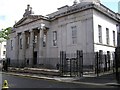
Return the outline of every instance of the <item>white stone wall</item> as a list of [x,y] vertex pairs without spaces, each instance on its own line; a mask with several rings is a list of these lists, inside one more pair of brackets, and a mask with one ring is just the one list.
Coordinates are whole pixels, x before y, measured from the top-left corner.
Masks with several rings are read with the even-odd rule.
[[[60,51],[65,51],[70,54],[71,53],[76,53],[77,50],[83,50],[84,53],[93,52],[93,25],[92,20],[93,22],[92,16],[92,12],[93,14],[92,10],[87,10],[85,11],[73,14],[68,16],[62,17],[52,22],[50,25],[51,26],[49,31],[48,33],[49,35],[48,40],[49,44],[48,42],[47,52],[48,50],[47,55],[51,57],[60,57]],[[72,44],[72,31],[71,27],[72,27],[75,26],[77,27],[77,42],[76,44]],[[53,35],[52,34],[53,31],[57,31],[57,46],[52,46]],[[88,59],[84,59],[84,63],[88,62],[86,60]],[[54,65],[54,62],[53,63]]]
[[[93,31],[94,29],[94,50],[95,52],[101,50],[103,50],[103,52],[108,52],[106,51],[114,52],[115,50],[116,45],[117,47],[117,32],[116,25],[117,23],[113,20],[100,13],[96,11],[94,11],[93,20],[94,25],[93,23],[94,26]],[[98,32],[98,25],[101,25],[102,27],[102,44],[99,43]],[[110,29],[109,30],[109,45],[106,44],[106,28]],[[115,31],[115,47],[113,44],[113,31]]]

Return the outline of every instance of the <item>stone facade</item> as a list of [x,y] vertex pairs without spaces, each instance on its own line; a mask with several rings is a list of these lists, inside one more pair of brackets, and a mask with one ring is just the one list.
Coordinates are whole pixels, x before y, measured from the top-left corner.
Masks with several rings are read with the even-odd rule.
[[[67,6],[67,5],[60,8],[58,8],[58,11],[51,14],[46,15],[48,16],[36,15],[26,14],[26,12],[25,11],[24,17],[13,26],[13,29],[11,34],[10,35],[10,40],[8,40],[7,45],[7,58],[9,58],[11,63],[16,64],[18,62],[22,64],[26,63],[29,65],[43,64],[46,63],[51,65],[54,67],[59,63],[60,53],[60,51],[65,51],[68,53],[75,53],[77,49],[78,50],[83,50],[84,53],[93,53],[97,51],[101,50],[104,52],[111,51],[109,52],[114,52],[117,45],[117,31],[116,26],[119,22],[120,16],[109,9],[100,3],[99,0],[96,0],[96,4],[95,2],[94,4],[95,0],[91,0],[91,2],[82,2],[85,0],[81,1],[81,2],[71,6]],[[84,64],[89,65],[94,61],[89,59],[84,59]],[[102,31],[101,33],[102,35],[100,36],[99,27],[100,26]],[[106,29],[108,29],[109,34],[106,35]],[[102,39],[102,42],[100,42],[100,38]],[[105,43],[107,42],[108,39],[109,43]]]

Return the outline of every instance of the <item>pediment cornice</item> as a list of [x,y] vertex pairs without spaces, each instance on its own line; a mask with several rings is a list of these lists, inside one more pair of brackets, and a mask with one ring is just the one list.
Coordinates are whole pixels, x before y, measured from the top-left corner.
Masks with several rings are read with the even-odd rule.
[[49,22],[49,19],[44,17],[45,16],[39,15],[30,15],[26,17],[24,17],[17,22],[14,26],[15,27],[17,27],[25,25],[33,22],[41,19],[48,20]]

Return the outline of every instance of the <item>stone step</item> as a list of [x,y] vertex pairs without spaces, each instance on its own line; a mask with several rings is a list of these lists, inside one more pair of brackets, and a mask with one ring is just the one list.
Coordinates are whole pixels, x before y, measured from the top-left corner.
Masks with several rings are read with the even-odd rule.
[[36,74],[50,75],[53,76],[59,76],[60,75],[59,71],[58,71],[52,70],[54,71],[47,69],[48,70],[44,69],[29,69],[31,68],[27,69],[21,68],[23,69],[19,68],[15,68],[13,69],[9,69],[10,72],[25,73]]

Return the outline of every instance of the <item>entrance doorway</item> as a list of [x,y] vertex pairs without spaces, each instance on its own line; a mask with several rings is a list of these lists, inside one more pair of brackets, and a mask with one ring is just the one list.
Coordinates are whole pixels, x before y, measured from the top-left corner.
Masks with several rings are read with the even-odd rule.
[[33,65],[36,65],[37,63],[37,51],[35,51],[33,55]]

